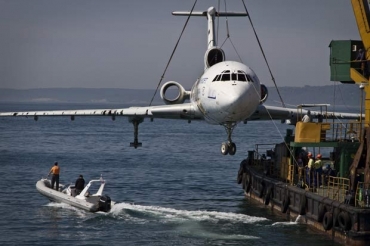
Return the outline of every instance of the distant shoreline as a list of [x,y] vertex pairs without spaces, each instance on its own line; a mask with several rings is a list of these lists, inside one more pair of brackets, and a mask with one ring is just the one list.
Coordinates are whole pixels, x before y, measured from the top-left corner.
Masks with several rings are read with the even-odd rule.
[[[148,106],[154,94],[155,90],[149,89],[127,89],[105,88],[95,89],[97,88],[40,88],[38,89],[0,89],[0,103],[45,103],[49,104],[53,103],[64,104],[79,103],[88,104],[126,104],[141,106]],[[305,103],[326,103],[326,104],[356,107],[360,107],[361,92],[357,85],[353,84],[337,84],[329,86],[315,86],[293,87],[280,87],[279,91],[286,107],[294,107],[294,105]],[[274,87],[268,87],[269,95],[266,104],[280,106],[282,105],[279,95]],[[158,91],[155,96],[152,105],[164,104]]]

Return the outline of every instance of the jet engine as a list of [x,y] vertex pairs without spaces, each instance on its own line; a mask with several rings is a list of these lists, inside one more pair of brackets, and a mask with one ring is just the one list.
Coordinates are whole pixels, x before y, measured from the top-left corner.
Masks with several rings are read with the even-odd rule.
[[[190,91],[186,91],[182,85],[177,82],[173,81],[168,81],[170,82],[166,82],[162,87],[160,91],[160,95],[166,104],[180,104],[184,102],[185,100],[190,98]],[[167,91],[170,87],[177,87],[177,95],[172,98],[172,99],[165,96]],[[170,93],[171,93],[172,96],[172,90]]]
[[206,51],[204,59],[206,69],[220,62],[226,61],[225,60],[225,55],[224,51],[221,48],[213,47]]
[[268,90],[266,86],[262,84],[260,86],[260,91],[261,95],[260,93],[261,97],[260,104],[264,103],[266,101],[268,97]]

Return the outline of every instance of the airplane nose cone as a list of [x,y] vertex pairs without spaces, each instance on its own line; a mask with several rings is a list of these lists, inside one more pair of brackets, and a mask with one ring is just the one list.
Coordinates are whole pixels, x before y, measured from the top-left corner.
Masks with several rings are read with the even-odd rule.
[[227,113],[230,117],[229,121],[234,121],[243,120],[247,118],[254,113],[259,103],[259,98],[257,93],[253,86],[248,85],[244,84],[246,85],[238,86],[239,85],[232,86],[226,90],[223,91],[220,100],[220,105],[223,105],[222,110]]

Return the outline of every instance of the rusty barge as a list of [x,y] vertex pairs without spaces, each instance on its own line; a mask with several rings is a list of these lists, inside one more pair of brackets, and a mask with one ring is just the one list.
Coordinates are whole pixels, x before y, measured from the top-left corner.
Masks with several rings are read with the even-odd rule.
[[[285,142],[273,145],[265,144],[257,144],[255,149],[248,152],[248,157],[241,162],[238,174],[238,181],[242,186],[246,197],[256,200],[267,207],[284,215],[289,220],[295,221],[300,214],[301,221],[327,234],[336,241],[351,245],[361,246],[367,245],[370,240],[370,184],[364,182],[364,170],[360,162],[355,174],[356,188],[352,192],[350,173],[345,170],[352,170],[347,164],[352,158],[363,154],[359,152],[365,145],[351,138],[334,141],[306,142],[299,141],[300,133],[296,132],[301,126],[311,128],[321,128],[320,123],[304,123],[298,122],[295,136],[288,128]],[[308,160],[303,160],[303,165],[298,165],[299,155],[305,159],[304,153],[308,153],[308,149],[313,153],[323,153],[324,169],[321,174],[310,172],[306,165]],[[370,129],[365,130],[369,137],[366,144],[370,144]],[[322,135],[321,131],[316,133]]]

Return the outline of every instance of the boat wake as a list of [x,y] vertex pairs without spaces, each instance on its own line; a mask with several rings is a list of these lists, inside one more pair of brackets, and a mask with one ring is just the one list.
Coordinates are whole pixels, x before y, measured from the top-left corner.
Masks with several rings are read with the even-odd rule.
[[229,212],[224,212],[197,210],[198,211],[180,210],[156,206],[146,206],[138,205],[127,203],[117,203],[112,209],[110,213],[111,214],[118,216],[122,215],[124,211],[125,216],[130,215],[136,217],[151,217],[163,219],[167,221],[204,221],[219,222],[221,221],[231,223],[243,223],[250,224],[257,223],[263,221],[267,221],[267,218],[251,216],[248,215]]
[[202,227],[201,225],[192,223],[185,223],[175,229],[183,234],[181,235],[188,236],[194,238],[203,238],[215,240],[249,240],[260,239],[260,237],[249,235],[238,234],[234,234],[230,231],[234,231],[232,229],[228,232],[222,231],[215,232],[217,231],[209,231],[209,228]]
[[62,203],[52,202],[50,202],[44,206],[48,207],[52,207],[64,209],[71,211],[77,214],[78,216],[78,217],[82,218],[86,217],[87,212],[78,208],[72,206],[68,204]]
[[299,214],[295,221],[285,222],[276,222],[271,225],[272,226],[287,226],[296,225],[304,223],[304,215],[303,217],[300,215]]
[[[228,212],[223,212],[199,210],[184,210],[155,206],[146,206],[127,203],[118,203],[113,207],[109,213],[109,215],[137,224],[149,224],[154,221],[158,223],[170,224],[173,229],[184,236],[188,236],[192,238],[204,238],[214,240],[255,240],[260,238],[252,235],[234,234],[235,225],[239,223],[252,224],[268,221],[267,218],[251,216],[243,214]],[[209,225],[210,223],[214,225]]]
[[[50,207],[59,208],[66,213],[70,212],[76,215],[80,218],[88,219],[92,219],[103,216],[113,217],[119,220],[123,220],[126,222],[137,224],[149,224],[154,221],[158,223],[170,224],[177,233],[194,238],[202,238],[214,240],[257,240],[261,237],[251,235],[237,234],[233,234],[235,225],[239,223],[248,224],[255,224],[269,220],[266,218],[246,215],[237,213],[200,210],[182,210],[156,206],[146,206],[127,203],[118,203],[113,206],[110,212],[106,213],[102,212],[91,213],[74,207],[67,204],[51,202],[44,206]],[[204,225],[210,222],[215,226]]]
[[293,221],[295,222],[291,221],[289,222],[276,222],[271,225],[272,226],[286,226],[297,225],[300,223]]

